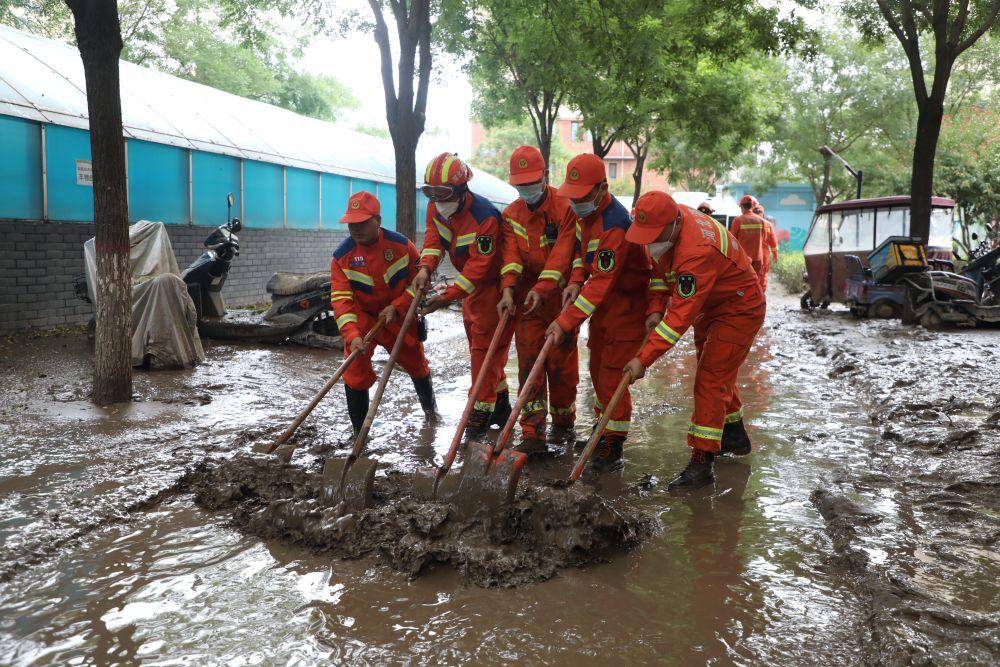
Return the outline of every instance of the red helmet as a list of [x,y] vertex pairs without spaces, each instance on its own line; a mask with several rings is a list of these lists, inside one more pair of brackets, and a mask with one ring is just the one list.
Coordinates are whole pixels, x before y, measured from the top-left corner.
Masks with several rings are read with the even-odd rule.
[[741,199],[739,203],[740,207],[745,208],[752,208],[758,205],[757,200],[751,195],[744,195]]
[[469,182],[473,175],[470,167],[455,154],[446,152],[435,157],[428,165],[425,171],[424,184],[421,188],[425,195],[432,200],[448,199],[453,195],[456,188]]

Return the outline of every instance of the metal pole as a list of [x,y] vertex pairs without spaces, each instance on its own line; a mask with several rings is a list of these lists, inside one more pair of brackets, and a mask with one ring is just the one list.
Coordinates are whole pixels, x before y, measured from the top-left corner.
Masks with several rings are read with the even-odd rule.
[[244,204],[244,161],[241,157],[240,162],[240,182],[239,186],[240,200],[240,216],[244,227],[247,223],[247,219]]
[[282,215],[282,222],[283,228],[287,226],[287,174],[286,167],[282,165],[282,178],[283,184],[282,186],[283,190],[282,197],[283,201],[282,204],[283,208]]
[[194,218],[193,189],[193,151],[188,148],[188,188],[189,210],[189,226],[193,226]]
[[323,214],[323,189],[322,172],[317,172],[318,182],[318,228],[322,228],[323,220],[322,218]]
[[42,221],[48,222],[49,218],[48,207],[47,165],[46,124],[40,123],[41,157],[42,215]]
[[857,186],[857,199],[861,199],[862,188],[863,178],[863,170],[858,170],[856,174]]

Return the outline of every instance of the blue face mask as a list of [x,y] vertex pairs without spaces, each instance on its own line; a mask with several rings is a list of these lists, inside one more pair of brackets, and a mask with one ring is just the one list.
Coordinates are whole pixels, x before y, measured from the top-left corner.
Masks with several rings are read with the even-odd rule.
[[520,197],[529,205],[533,205],[540,201],[545,190],[545,182],[538,182],[540,183],[522,186],[515,186],[516,189]]
[[[593,213],[597,210],[597,204],[592,200],[578,203],[571,200],[570,203],[572,209],[577,216],[581,218],[585,218]],[[598,194],[597,202],[603,197],[603,191]]]

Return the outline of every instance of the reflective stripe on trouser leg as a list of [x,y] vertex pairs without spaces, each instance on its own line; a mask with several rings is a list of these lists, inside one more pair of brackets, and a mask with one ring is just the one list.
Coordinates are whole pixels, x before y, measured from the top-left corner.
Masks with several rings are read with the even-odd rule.
[[696,336],[696,344],[700,349],[694,389],[695,408],[687,438],[690,447],[711,452],[719,452],[722,432],[727,416],[738,411],[731,408],[736,389],[737,374],[749,351],[749,342],[742,344],[727,340],[735,337],[730,329],[725,341],[718,338],[719,327],[715,327],[711,322]]

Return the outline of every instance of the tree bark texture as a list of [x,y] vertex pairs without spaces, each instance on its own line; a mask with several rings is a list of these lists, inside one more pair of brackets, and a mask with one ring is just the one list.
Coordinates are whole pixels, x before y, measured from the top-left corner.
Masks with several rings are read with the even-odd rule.
[[74,16],[76,37],[84,68],[88,106],[93,176],[94,216],[96,231],[95,247],[97,264],[95,365],[93,387],[93,400],[100,405],[132,400],[131,333],[132,335],[130,253],[124,146],[119,78],[119,57],[123,47],[116,0],[66,0]]

